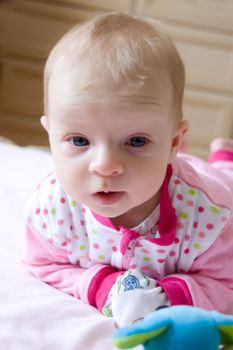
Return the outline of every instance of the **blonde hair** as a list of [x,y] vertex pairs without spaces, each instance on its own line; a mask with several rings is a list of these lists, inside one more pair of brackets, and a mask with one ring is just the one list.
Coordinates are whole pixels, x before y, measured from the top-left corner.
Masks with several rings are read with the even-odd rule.
[[153,81],[159,82],[161,72],[165,72],[171,81],[173,90],[173,103],[178,120],[182,118],[182,105],[185,76],[183,63],[174,45],[159,22],[151,24],[141,19],[119,13],[112,13],[99,16],[75,26],[61,38],[52,50],[46,63],[44,75],[44,97],[45,111],[48,107],[49,101],[49,82],[54,73],[58,77],[60,73],[65,79],[73,79],[74,94],[87,95],[93,92],[109,96],[125,96],[136,97],[145,94],[145,86],[151,85],[149,99],[153,98]]

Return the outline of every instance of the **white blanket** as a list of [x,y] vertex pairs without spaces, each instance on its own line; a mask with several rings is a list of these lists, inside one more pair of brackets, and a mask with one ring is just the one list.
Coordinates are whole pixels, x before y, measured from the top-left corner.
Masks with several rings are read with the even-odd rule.
[[[111,350],[116,348],[112,345],[112,334],[114,330],[114,321],[103,316],[95,309],[37,280],[25,271],[21,262],[24,244],[24,213],[27,202],[35,186],[53,169],[51,156],[48,152],[33,148],[25,148],[0,142],[0,349],[11,350]],[[142,349],[141,345],[138,349]]]

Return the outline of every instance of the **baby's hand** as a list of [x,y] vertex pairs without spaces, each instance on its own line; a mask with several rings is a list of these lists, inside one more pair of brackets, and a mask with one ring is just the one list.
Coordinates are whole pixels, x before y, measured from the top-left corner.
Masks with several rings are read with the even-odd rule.
[[112,316],[119,327],[127,326],[145,317],[149,313],[162,306],[166,306],[170,305],[167,296],[160,286],[158,286],[155,280],[136,270],[130,270],[118,277],[110,292],[102,312],[107,316]]

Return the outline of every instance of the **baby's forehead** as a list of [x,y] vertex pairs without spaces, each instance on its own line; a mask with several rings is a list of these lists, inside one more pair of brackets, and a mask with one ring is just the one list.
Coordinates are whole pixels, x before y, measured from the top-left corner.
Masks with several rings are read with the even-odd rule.
[[54,98],[59,99],[63,98],[70,99],[79,97],[88,100],[97,99],[101,99],[105,97],[112,99],[131,99],[137,101],[144,101],[146,102],[164,100],[164,97],[168,102],[172,96],[172,83],[168,72],[162,69],[151,72],[150,76],[141,75],[136,72],[134,77],[131,76],[127,79],[123,79],[116,81],[105,75],[100,71],[91,77],[88,71],[87,74],[78,67],[61,67],[57,70],[53,71],[50,77],[48,88],[48,97],[49,101]]
[[116,136],[119,132],[124,134],[130,129],[133,133],[142,129],[146,132],[152,132],[152,130],[163,130],[172,115],[172,105],[166,98],[154,100],[144,100],[125,96],[121,97],[98,96],[94,95],[83,96],[70,96],[66,95],[57,97],[56,95],[52,95],[52,98],[49,102],[49,106],[47,115],[53,126],[57,129],[62,130],[75,129],[81,127],[83,131],[94,132],[101,129],[101,133],[107,132],[112,133]]

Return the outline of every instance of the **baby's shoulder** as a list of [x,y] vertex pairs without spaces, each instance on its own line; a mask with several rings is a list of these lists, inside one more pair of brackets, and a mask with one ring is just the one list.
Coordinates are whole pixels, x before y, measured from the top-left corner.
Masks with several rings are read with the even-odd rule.
[[75,245],[78,241],[83,243],[85,240],[85,210],[82,204],[72,199],[62,188],[59,181],[54,173],[52,173],[43,180],[34,192],[30,201],[26,215],[27,222],[30,226],[30,229],[34,231],[45,239],[50,243],[65,250],[70,254],[71,250],[71,243]]
[[214,168],[211,164],[201,159],[191,156],[184,154],[180,154],[175,160],[172,165],[173,173],[172,171],[174,181],[170,183],[170,187],[174,189],[180,183],[179,187],[183,187],[183,191],[187,192],[191,195],[193,200],[195,198],[195,194],[199,194],[196,196],[196,200],[200,200],[200,196],[203,197],[208,198],[210,202],[217,204],[221,207],[227,207],[231,212],[233,207],[232,190],[233,190],[225,179],[224,176],[219,169]]
[[67,201],[68,197],[69,197],[62,188],[62,187],[54,172],[53,172],[43,179],[41,182],[36,188],[32,195],[30,203],[32,204],[35,203],[40,207],[45,205],[49,207],[53,206],[59,202],[59,201],[64,204],[69,204],[69,201]]
[[27,213],[27,217],[37,226],[40,225],[48,226],[48,224],[51,226],[57,225],[64,226],[65,224],[70,227],[71,223],[75,219],[80,221],[83,215],[83,210],[82,205],[78,202],[72,199],[63,189],[55,173],[51,173],[38,185],[33,194],[29,202]]

